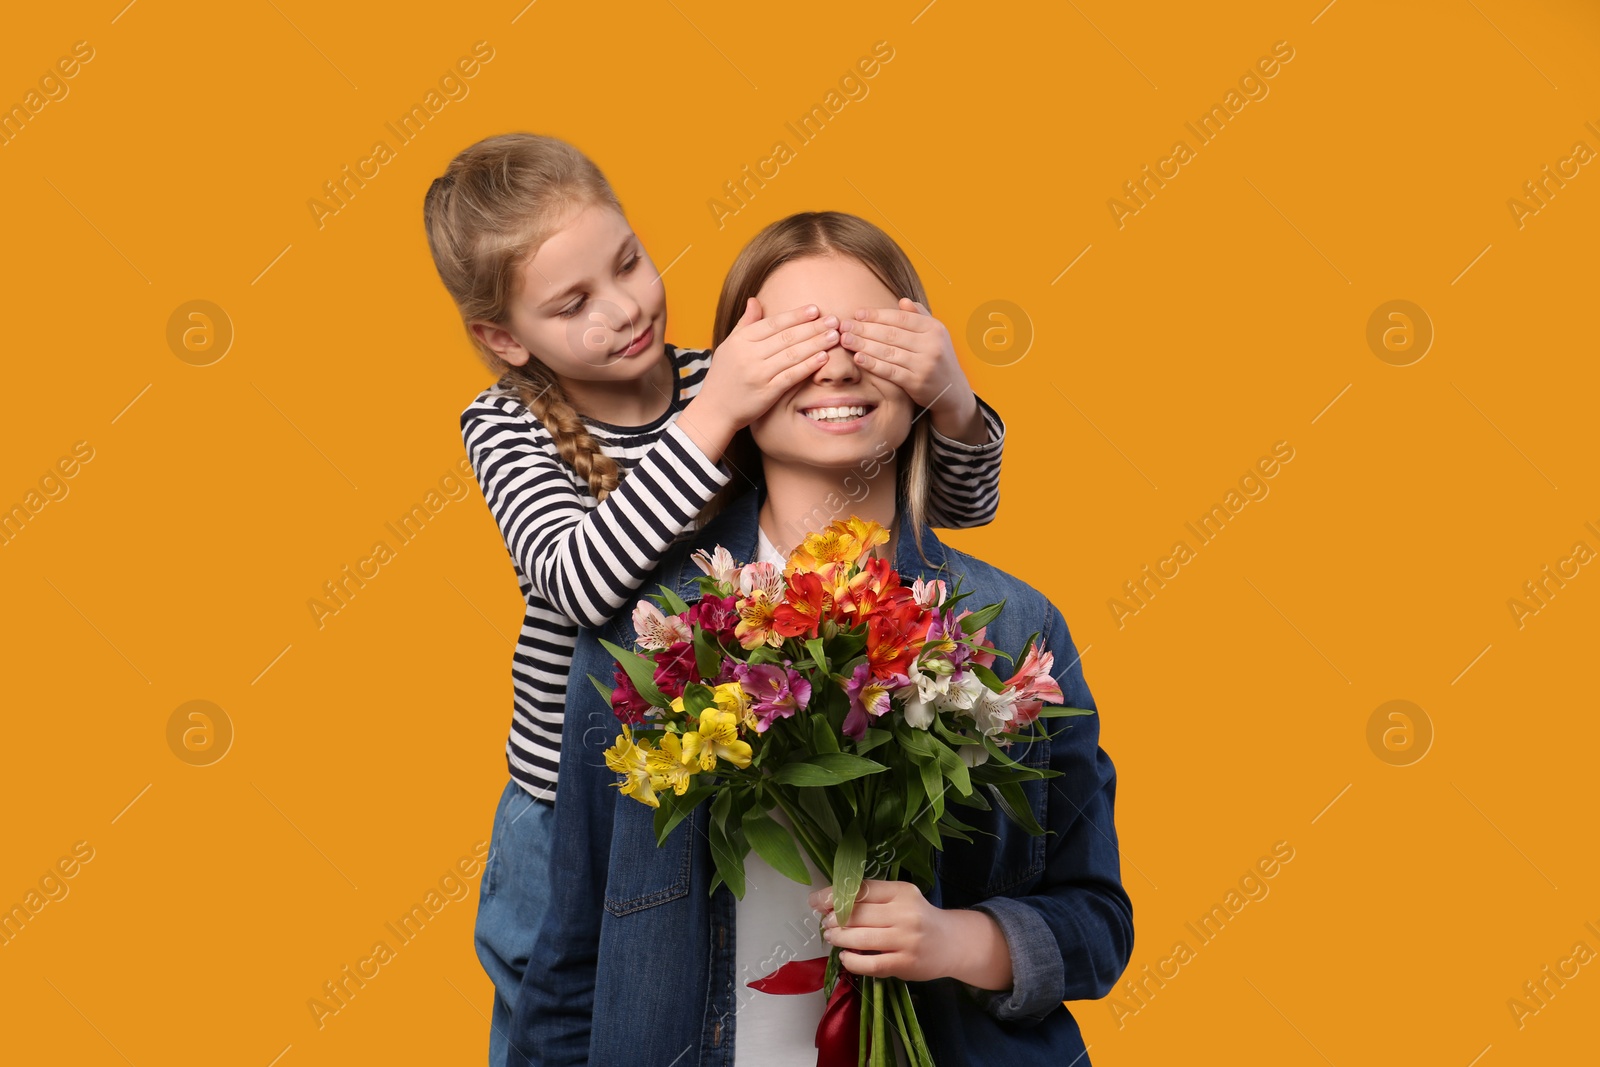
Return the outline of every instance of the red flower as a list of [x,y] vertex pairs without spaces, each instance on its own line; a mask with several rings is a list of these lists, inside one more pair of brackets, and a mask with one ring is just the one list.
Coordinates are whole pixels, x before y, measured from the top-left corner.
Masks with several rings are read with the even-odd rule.
[[874,678],[881,678],[908,673],[926,638],[934,613],[917,603],[909,589],[897,586],[875,605],[873,612],[865,618],[868,627],[866,651]]
[[643,722],[650,706],[636,690],[625,672],[619,664],[614,671],[615,688],[612,694],[611,704],[613,712],[622,723],[636,725]]
[[784,637],[817,637],[819,625],[825,610],[832,605],[824,591],[821,578],[815,572],[796,572],[789,577],[785,601],[775,609],[773,629]]
[[737,597],[733,596],[724,597],[706,596],[688,611],[688,616],[691,621],[699,625],[711,636],[728,641],[735,641],[735,627],[739,618],[737,608]]
[[660,690],[670,698],[682,696],[685,685],[696,677],[697,665],[694,648],[690,642],[679,642],[655,655],[656,669],[652,678]]

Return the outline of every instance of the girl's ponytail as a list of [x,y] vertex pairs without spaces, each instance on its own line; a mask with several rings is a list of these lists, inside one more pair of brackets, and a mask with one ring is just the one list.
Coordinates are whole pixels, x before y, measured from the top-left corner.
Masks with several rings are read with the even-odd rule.
[[473,322],[507,325],[524,264],[576,209],[597,203],[623,209],[601,170],[574,146],[555,138],[525,133],[513,133],[487,138],[461,151],[429,188],[424,201],[424,223],[435,267],[458,309],[468,336],[479,356],[507,389],[514,391],[551,435],[561,456],[589,486],[591,494],[599,501],[618,485],[620,469],[588,431],[553,372],[533,356],[525,366],[509,365],[471,330]]

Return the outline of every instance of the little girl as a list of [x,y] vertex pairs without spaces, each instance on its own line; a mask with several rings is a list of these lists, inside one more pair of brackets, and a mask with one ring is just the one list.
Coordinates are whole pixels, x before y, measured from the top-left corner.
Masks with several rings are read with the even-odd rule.
[[[527,606],[513,663],[513,715],[506,753],[510,777],[496,810],[475,931],[478,955],[496,989],[490,1040],[490,1067],[505,1063],[507,1023],[547,904],[551,830],[569,669],[578,626],[603,626],[637,595],[639,586],[724,487],[750,481],[725,453],[735,434],[842,349],[866,371],[893,380],[930,419],[933,443],[930,525],[961,528],[986,524],[996,512],[1004,427],[997,413],[974,395],[957,361],[946,327],[908,301],[846,325],[813,307],[763,308],[755,298],[715,353],[665,343],[666,305],[662,281],[601,171],[575,147],[553,138],[518,133],[488,138],[460,152],[425,195],[424,217],[432,258],[480,357],[497,377],[460,415],[463,439],[483,495],[503,534]],[[848,512],[852,501],[817,501],[816,529]],[[803,415],[821,421],[850,419],[851,410],[824,408]],[[864,463],[860,484],[870,488],[879,470]]]

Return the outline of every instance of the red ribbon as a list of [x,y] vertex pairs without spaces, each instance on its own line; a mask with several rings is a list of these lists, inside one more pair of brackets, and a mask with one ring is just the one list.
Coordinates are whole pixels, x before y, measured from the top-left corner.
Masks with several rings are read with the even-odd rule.
[[[852,975],[842,969],[817,1028],[815,1044],[818,1049],[818,1067],[855,1067],[859,1060],[861,1001]],[[802,994],[820,991],[823,987],[828,956],[790,961],[768,975],[746,983],[751,988],[771,994]]]

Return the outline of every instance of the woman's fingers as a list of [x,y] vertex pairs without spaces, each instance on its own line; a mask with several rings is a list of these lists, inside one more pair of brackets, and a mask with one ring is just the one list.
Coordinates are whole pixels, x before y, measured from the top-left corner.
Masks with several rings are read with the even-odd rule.
[[845,950],[840,953],[840,962],[842,967],[851,973],[868,977],[883,977],[897,975],[906,970],[908,961],[904,953],[894,952],[875,954],[864,954],[860,952]]
[[850,927],[829,929],[825,934],[825,939],[831,946],[861,952],[886,952],[901,949],[903,939],[895,929],[888,927],[859,927],[852,923]]

